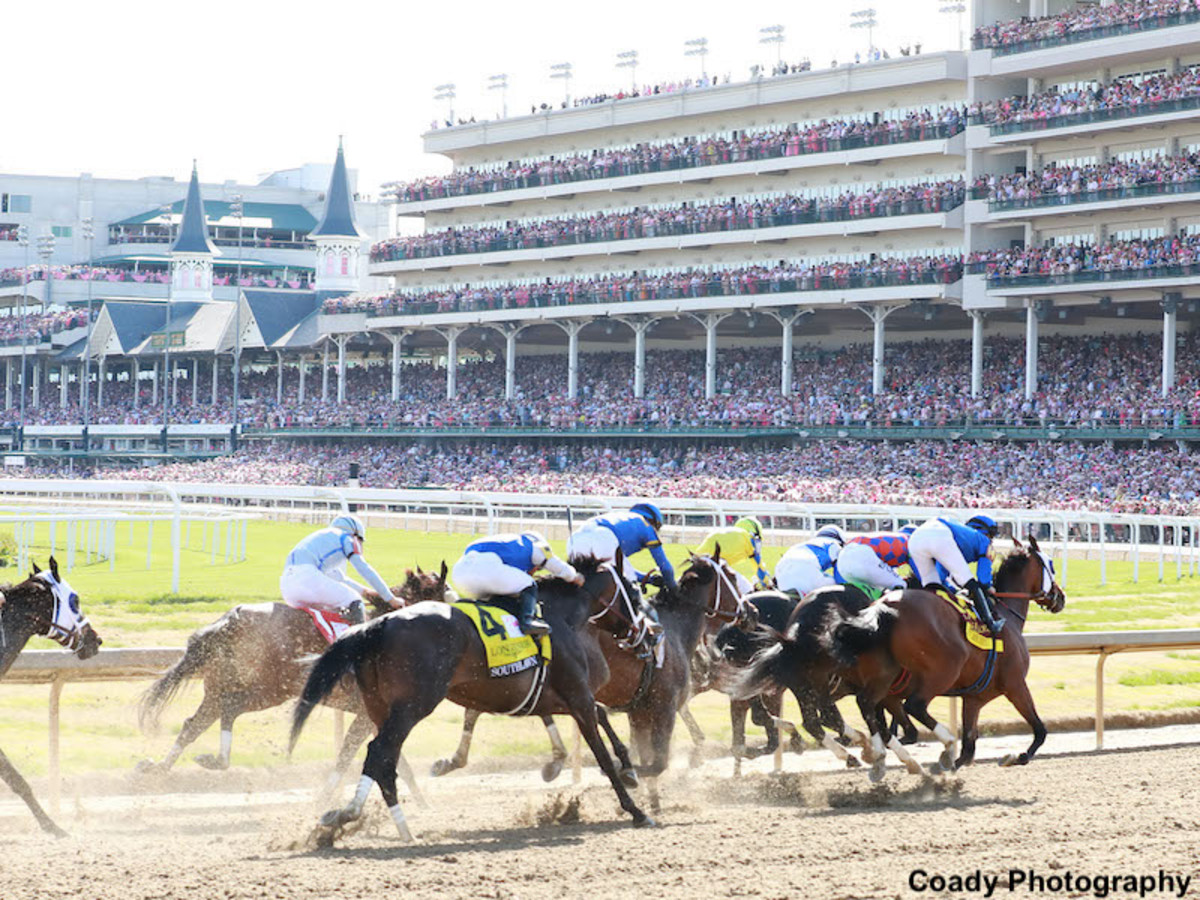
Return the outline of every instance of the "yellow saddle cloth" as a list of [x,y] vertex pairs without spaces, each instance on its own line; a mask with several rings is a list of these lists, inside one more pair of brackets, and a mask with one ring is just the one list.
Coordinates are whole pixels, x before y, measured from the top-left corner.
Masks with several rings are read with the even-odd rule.
[[956,610],[964,620],[964,634],[969,643],[978,648],[989,651],[993,649],[998,653],[1003,652],[1003,641],[992,637],[988,629],[979,619],[972,604],[966,599],[958,595],[951,595],[944,591],[937,591],[938,595]]
[[474,623],[484,645],[490,677],[500,677],[515,674],[548,662],[551,658],[551,642],[549,636],[540,639],[541,647],[530,637],[522,632],[516,616],[499,607],[471,601],[462,601],[450,604],[469,618]]

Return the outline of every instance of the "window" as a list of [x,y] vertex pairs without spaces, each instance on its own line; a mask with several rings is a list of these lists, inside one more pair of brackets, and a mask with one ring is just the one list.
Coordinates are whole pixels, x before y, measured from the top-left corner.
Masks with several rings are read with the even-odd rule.
[[1140,227],[1128,228],[1112,232],[1110,236],[1112,240],[1119,241],[1141,240],[1145,241],[1158,239],[1163,237],[1165,233],[1164,227]]
[[11,213],[31,213],[32,199],[30,195],[9,194],[0,194],[0,212]]
[[66,238],[68,239],[72,237],[72,226],[52,226],[51,231],[52,235],[57,238]]
[[1054,235],[1047,237],[1047,245],[1051,247],[1062,246],[1082,246],[1095,244],[1095,235],[1091,232],[1084,233]]

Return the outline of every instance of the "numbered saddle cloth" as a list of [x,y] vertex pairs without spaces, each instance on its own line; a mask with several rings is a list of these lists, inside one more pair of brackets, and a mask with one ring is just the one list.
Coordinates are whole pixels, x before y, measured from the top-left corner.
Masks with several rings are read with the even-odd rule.
[[521,631],[517,617],[511,613],[497,606],[471,601],[460,601],[451,605],[474,623],[484,645],[490,677],[500,677],[515,674],[548,662],[551,657],[551,644],[549,636],[541,638],[541,647],[530,637]]
[[1003,652],[1003,641],[992,637],[988,629],[979,619],[974,607],[967,599],[955,594],[950,594],[945,591],[937,591],[939,595],[957,611],[964,620],[965,636],[969,643],[978,648],[989,651],[993,649],[998,653]]

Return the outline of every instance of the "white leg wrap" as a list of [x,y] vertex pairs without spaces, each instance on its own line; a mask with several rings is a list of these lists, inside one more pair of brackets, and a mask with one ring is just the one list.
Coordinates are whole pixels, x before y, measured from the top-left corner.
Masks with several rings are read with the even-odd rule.
[[409,843],[413,842],[414,838],[407,824],[405,816],[400,804],[396,804],[388,809],[397,827],[400,839],[405,842]]
[[374,782],[372,778],[366,775],[362,775],[354,796],[348,808],[357,816],[361,813]]
[[871,734],[871,747],[876,759],[886,757],[886,751],[882,736],[878,734]]
[[568,754],[555,723],[551,722],[546,727],[547,732],[553,749],[554,758],[565,758]]
[[934,734],[936,738],[946,746],[952,746],[955,742],[955,737],[943,724],[939,723],[934,727]]
[[845,747],[838,743],[831,733],[826,732],[823,736],[822,740],[822,744],[836,756],[841,760],[844,761],[848,758],[849,754]]
[[893,736],[888,743],[888,747],[901,761],[906,767],[910,774],[925,774],[923,767],[915,759],[901,743],[897,737]]
[[230,758],[232,742],[232,732],[229,730],[222,730],[220,733],[220,760],[228,765]]
[[843,737],[849,740],[860,746],[864,747],[868,744],[865,735],[848,725],[844,723],[843,728]]

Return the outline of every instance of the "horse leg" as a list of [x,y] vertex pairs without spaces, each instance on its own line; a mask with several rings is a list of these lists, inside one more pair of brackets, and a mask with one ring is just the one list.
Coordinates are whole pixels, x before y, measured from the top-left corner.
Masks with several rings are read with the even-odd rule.
[[[954,770],[954,749],[956,740],[954,735],[943,725],[934,718],[929,711],[928,702],[922,697],[914,695],[905,701],[902,711],[932,730],[935,736],[943,745],[943,751],[938,761],[930,770],[935,773]],[[906,742],[901,738],[901,744]],[[893,721],[900,721],[897,717]]]
[[430,773],[432,777],[439,777],[457,769],[465,767],[467,763],[469,751],[472,741],[474,728],[482,713],[478,710],[467,708],[464,713],[463,729],[460,738],[460,742],[453,756],[447,759],[445,758],[436,760],[432,766]]
[[750,706],[749,701],[730,699],[730,712],[732,731],[732,752],[735,768],[734,775],[741,775],[741,760],[749,755],[746,747],[745,736],[745,719]]
[[136,769],[141,773],[162,773],[171,768],[181,755],[183,751],[217,720],[221,713],[219,700],[207,691],[199,707],[184,723],[174,744],[163,760],[157,763],[147,760],[142,761]]
[[801,711],[803,728],[814,738],[818,745],[823,746],[846,764],[847,768],[856,768],[861,765],[856,757],[849,753],[843,745],[836,740],[833,734],[825,731],[822,724],[821,708],[825,703],[833,704],[826,698],[819,698],[809,692],[793,692]]
[[779,730],[775,723],[776,714],[768,707],[764,695],[760,694],[750,700],[750,707],[751,721],[764,729],[766,736],[766,741],[762,748],[748,751],[752,757],[774,753],[778,747],[779,737]]
[[693,768],[698,767],[702,761],[702,746],[706,739],[703,731],[685,703],[680,709],[678,714],[687,727],[694,746],[689,756],[689,766]]
[[646,772],[651,808],[656,813],[662,812],[658,784],[658,777],[669,768],[669,760],[670,742],[674,725],[674,715],[669,713],[668,708],[665,704],[657,710],[651,710],[648,730],[652,761]]
[[1033,728],[1033,739],[1028,749],[1019,755],[1007,754],[1000,762],[1001,766],[1025,765],[1031,760],[1046,738],[1047,731],[1037,711],[1026,682],[1022,679],[1004,694],[1022,717]]
[[864,751],[864,760],[869,762],[870,741],[867,735],[848,725],[845,721],[832,696],[827,694],[819,701],[821,721],[824,725],[839,734],[838,743],[844,746],[850,746],[857,743]]
[[569,700],[572,715],[578,725],[580,733],[606,776],[608,777],[622,808],[632,816],[635,826],[651,826],[656,824],[638,808],[620,779],[607,748],[600,736],[598,726],[597,705],[586,689],[586,684],[581,686],[585,689],[574,693]]
[[978,718],[982,705],[976,695],[969,695],[963,697],[962,712],[962,745],[960,754],[955,763],[955,769],[971,764],[974,759],[978,734]]
[[230,764],[232,741],[232,729],[234,721],[245,709],[245,694],[241,692],[223,694],[220,700],[220,749],[218,755],[206,754],[197,755],[194,760],[205,769],[220,771],[227,770]]
[[606,711],[602,705],[597,704],[597,718],[600,726],[608,737],[618,761],[621,765],[620,778],[631,791],[639,786],[637,773],[633,765],[627,748],[620,738],[611,724]]
[[56,837],[66,837],[67,833],[51,820],[37,801],[29,785],[7,758],[4,753],[0,750],[0,779],[16,794],[25,802],[42,829]]
[[[884,712],[884,701],[881,697],[876,704],[876,711],[878,731],[876,733],[887,736],[887,748],[893,752],[904,765],[910,774],[928,777],[928,773],[909,751],[896,735],[889,733]],[[927,700],[918,700],[917,702],[927,704]]]
[[[870,781],[877,783],[883,779],[886,773],[886,746],[883,738],[887,730],[878,699],[861,690],[856,696],[856,701],[863,719],[870,733],[871,751],[870,756],[871,768],[869,774]],[[864,760],[869,756],[864,750]]]
[[564,763],[568,757],[568,752],[562,739],[556,724],[551,716],[542,716],[541,718],[551,743],[552,749],[552,759],[542,767],[541,774],[544,781],[548,783],[554,781],[561,773]]

